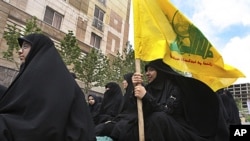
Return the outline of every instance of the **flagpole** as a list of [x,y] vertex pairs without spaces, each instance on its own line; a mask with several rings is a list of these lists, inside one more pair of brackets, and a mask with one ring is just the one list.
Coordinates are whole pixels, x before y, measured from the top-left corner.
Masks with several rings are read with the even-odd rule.
[[[138,98],[137,99],[137,105],[138,115],[138,119],[139,135],[139,141],[145,141],[144,130],[144,121],[142,107],[142,100]],[[141,72],[140,63],[140,59],[135,59],[135,64],[136,72],[142,73]]]

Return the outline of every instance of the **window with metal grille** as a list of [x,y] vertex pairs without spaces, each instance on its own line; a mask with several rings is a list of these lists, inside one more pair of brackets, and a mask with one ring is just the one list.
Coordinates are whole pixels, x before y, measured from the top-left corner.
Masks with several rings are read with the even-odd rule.
[[94,17],[92,25],[101,31],[103,31],[103,23],[104,15],[104,11],[100,9],[100,8],[96,6],[95,9],[94,13]]

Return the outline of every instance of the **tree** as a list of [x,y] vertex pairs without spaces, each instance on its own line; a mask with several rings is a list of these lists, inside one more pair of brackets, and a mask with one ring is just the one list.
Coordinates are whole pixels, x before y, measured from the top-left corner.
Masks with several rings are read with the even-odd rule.
[[[113,74],[114,75],[110,77],[115,81],[120,82],[122,82],[123,78],[123,75],[130,72],[135,72],[135,57],[134,51],[132,45],[127,42],[127,48],[124,49],[122,54],[118,52],[117,54],[117,58],[116,56],[111,63],[111,74]],[[146,62],[142,61],[141,62],[140,67],[144,68]],[[142,73],[141,71],[142,74],[144,70],[142,69]]]
[[[7,31],[4,31],[3,38],[6,40],[8,47],[7,51],[3,52],[3,58],[7,59],[9,61],[13,61],[13,52],[19,50],[19,45],[17,40],[18,36],[19,38],[22,34],[21,35],[22,30],[20,28],[19,29],[15,23],[14,25],[8,24],[7,27]],[[36,23],[37,18],[35,17],[30,18],[32,19],[27,20],[25,28],[24,27],[23,31],[23,35],[26,35],[32,33],[37,33],[41,32],[41,30],[37,25],[37,21]]]
[[101,86],[104,84],[105,80],[106,73],[106,69],[109,63],[107,62],[109,62],[106,56],[100,52],[101,51],[93,48],[92,48],[89,53],[85,54],[82,52],[78,45],[76,37],[74,35],[73,31],[68,31],[68,32],[64,38],[61,42],[59,47],[58,48],[60,54],[64,61],[66,65],[71,66],[72,71],[76,74],[77,78],[84,83],[84,90],[85,94],[88,94],[88,91],[93,87],[97,86]]
[[[87,95],[89,91],[92,87],[99,86],[103,86],[110,81],[121,82],[123,79],[123,75],[126,73],[135,71],[135,66],[134,51],[131,45],[127,42],[127,48],[123,50],[121,54],[118,52],[116,57],[111,61],[99,50],[92,48],[90,52],[85,55],[81,50],[78,45],[76,37],[74,35],[73,31],[68,31],[68,32],[62,41],[60,41],[60,46],[57,46],[58,50],[64,61],[66,65],[72,66],[72,70],[76,75],[85,85],[84,90]],[[11,25],[7,25],[7,31],[4,32],[4,38],[7,42],[8,48],[6,52],[3,52],[5,58],[10,61],[13,61],[13,52],[19,50],[19,46],[18,43],[17,38],[21,36],[27,35],[31,33],[39,33],[43,31],[37,26],[37,17],[33,17],[27,21],[24,29],[18,28],[17,24]],[[144,69],[144,64],[142,61],[141,65]]]
[[83,57],[81,59],[75,66],[75,70],[77,75],[82,82],[84,82],[85,88],[84,86],[84,90],[85,94],[88,94],[89,90],[93,87],[98,86],[102,86],[106,83],[105,79],[107,75],[107,69],[109,66],[109,60],[101,51],[94,48],[92,48],[88,54],[87,54]]
[[60,45],[58,50],[66,65],[73,65],[73,69],[75,72],[74,67],[76,65],[80,58],[81,54],[81,50],[78,45],[76,37],[74,35],[73,31],[68,31],[68,32],[62,41],[60,41]]
[[20,37],[20,32],[21,30],[17,28],[17,27],[16,23],[15,25],[7,25],[7,31],[4,31],[3,37],[6,41],[8,46],[7,51],[4,51],[3,54],[3,58],[8,59],[6,60],[11,61],[15,60],[13,58],[13,52],[18,50],[19,48],[19,47],[18,43],[17,38]]
[[26,25],[25,27],[23,36],[33,33],[41,33],[42,31],[41,30],[37,25],[37,19],[34,15],[32,18],[27,20]]

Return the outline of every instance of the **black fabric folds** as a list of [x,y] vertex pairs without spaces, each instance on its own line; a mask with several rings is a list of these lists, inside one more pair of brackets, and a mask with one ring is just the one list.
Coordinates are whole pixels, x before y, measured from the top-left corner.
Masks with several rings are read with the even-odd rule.
[[95,101],[95,102],[92,106],[91,104],[87,105],[89,106],[89,109],[93,119],[93,120],[96,125],[97,119],[97,117],[100,109],[101,103],[97,96],[93,94],[89,94],[88,97],[88,99],[91,95]]
[[0,98],[1,98],[3,94],[4,94],[7,89],[8,88],[3,85],[0,85]]
[[227,117],[225,117],[227,121],[229,127],[230,124],[231,125],[241,125],[241,121],[240,117],[239,110],[231,92],[227,90],[223,90],[223,89],[217,93],[220,97],[225,108],[226,113]]
[[132,79],[133,73],[128,73],[123,76],[124,78],[124,80],[126,80],[128,84],[126,89],[125,87],[125,93],[123,97],[123,103],[121,107],[121,114],[128,113],[132,112],[131,111],[131,110],[133,111],[137,111],[134,109],[137,109],[137,106],[136,99],[133,94],[134,87],[132,81]]
[[18,39],[20,44],[23,40],[28,41],[32,44],[30,51],[19,73],[16,78],[8,88],[0,100],[0,140],[3,141],[90,141],[95,140],[94,129],[94,125],[82,91],[66,67],[55,47],[53,41],[43,34],[32,34]]
[[[173,81],[181,88],[182,94],[181,96],[182,98],[185,116],[186,120],[193,126],[194,126],[199,133],[200,136],[213,136],[216,134],[218,115],[219,117],[219,104],[218,99],[215,93],[212,89],[205,84],[198,80],[189,77],[185,77],[178,73],[174,71],[171,67],[166,64],[160,59],[157,60],[153,61],[152,61],[147,65],[146,66],[146,67],[150,66],[156,69],[158,73],[157,76],[158,79],[169,79]],[[163,97],[158,95],[157,97]]]
[[103,123],[104,122],[113,120],[113,118],[119,114],[121,107],[123,95],[122,96],[122,91],[119,85],[115,82],[110,82],[105,85],[106,90],[107,88],[109,89],[104,92],[104,97],[102,101],[102,102],[98,116],[98,120],[97,124]]
[[[149,62],[145,68],[147,71],[147,67],[151,67],[155,69],[157,73],[156,78],[151,82],[145,86],[147,92],[142,99],[143,105],[144,124],[145,140],[154,141],[207,141],[228,141],[228,136],[227,127],[220,111],[219,103],[217,95],[205,84],[192,78],[185,77],[175,71],[160,59]],[[129,112],[119,114],[117,122],[112,129],[111,135],[107,134],[117,141],[139,140],[137,113],[132,111],[137,111],[136,107],[133,108],[132,103],[128,103],[131,104]]]

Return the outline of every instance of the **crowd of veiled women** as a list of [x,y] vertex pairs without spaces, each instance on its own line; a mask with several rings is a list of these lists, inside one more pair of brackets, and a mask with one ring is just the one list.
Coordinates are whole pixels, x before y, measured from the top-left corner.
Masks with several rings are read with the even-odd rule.
[[[42,34],[31,34],[18,39],[21,50],[19,54],[20,59],[23,63],[17,76],[8,88],[3,88],[3,92],[0,95],[0,141],[92,141],[100,139],[99,137],[108,137],[114,141],[138,141],[140,137],[139,130],[144,130],[145,141],[229,141],[229,125],[234,124],[240,124],[239,115],[238,110],[231,96],[225,95],[219,91],[217,94],[210,88],[206,85],[198,80],[188,77],[183,76],[175,71],[160,59],[154,60],[148,63],[145,67],[145,76],[147,79],[147,83],[143,81],[143,76],[139,73],[129,73],[124,75],[125,92],[124,95],[118,81],[105,84],[105,91],[102,100],[93,94],[88,95],[87,103],[82,91],[63,62],[54,45],[53,41],[48,37]],[[138,122],[137,99],[142,100],[142,109],[144,121],[144,129],[138,128]]]
[[[163,141],[167,140],[174,141],[229,141],[229,126],[234,125],[241,124],[238,109],[232,96],[226,95],[222,95],[221,90],[216,93],[212,91],[209,87],[197,80],[185,77],[172,70],[170,66],[166,65],[161,59],[152,61],[145,67],[146,77],[148,77],[148,84],[144,86],[142,85],[135,86],[134,83],[142,83],[141,74],[131,73],[124,75],[124,79],[129,83],[123,98],[123,104],[119,114],[108,121],[98,124],[95,129],[97,136],[109,136],[115,141],[139,140],[138,118],[136,98],[140,98],[143,103],[143,107],[145,139],[151,141],[155,140],[158,141]],[[136,80],[135,76],[139,76],[139,80]],[[225,90],[224,94],[225,92],[229,93],[230,92]]]

